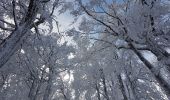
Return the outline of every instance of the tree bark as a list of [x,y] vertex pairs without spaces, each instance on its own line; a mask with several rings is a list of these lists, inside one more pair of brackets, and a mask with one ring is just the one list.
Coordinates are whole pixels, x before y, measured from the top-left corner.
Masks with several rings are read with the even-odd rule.
[[153,74],[158,82],[162,87],[165,91],[168,96],[170,93],[170,84],[169,80],[170,80],[169,72],[165,67],[161,68],[160,67],[159,74],[156,74],[154,70],[156,68],[145,58],[144,57],[141,52],[136,49],[134,45],[130,42],[128,42],[128,44],[133,52],[138,56],[138,57],[145,65]]
[[122,72],[120,75],[123,87],[125,91],[125,93],[127,100],[135,100],[134,92],[131,85],[129,81],[129,78],[125,72]]
[[121,75],[116,76],[118,77],[119,87],[122,93],[124,100],[128,100],[127,96],[126,95],[125,91],[121,77]]
[[43,100],[50,100],[51,89],[53,82],[52,84],[53,74],[53,70],[50,66],[49,71],[49,77],[45,91],[43,98]]
[[27,15],[24,19],[24,21],[17,25],[19,25],[19,26],[15,28],[15,30],[3,41],[2,42],[0,45],[0,68],[7,62],[14,53],[15,52],[17,51],[19,47],[23,42],[23,40],[25,40],[27,35],[28,35],[30,30],[33,26],[34,24],[36,25],[40,25],[38,24],[43,23],[44,20],[41,20],[36,23],[34,23],[34,19],[35,20],[38,8],[38,6],[39,0],[30,0],[29,7],[28,5],[28,10],[26,15]]
[[34,79],[32,83],[28,97],[31,99],[29,100],[36,100],[36,96],[37,94],[36,93],[38,86],[39,83],[37,79]]

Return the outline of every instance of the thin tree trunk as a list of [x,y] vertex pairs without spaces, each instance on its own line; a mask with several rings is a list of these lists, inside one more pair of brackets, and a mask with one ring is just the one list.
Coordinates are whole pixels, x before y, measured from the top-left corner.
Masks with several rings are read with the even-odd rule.
[[98,100],[101,100],[100,93],[100,88],[98,83],[96,81],[96,86],[95,87],[97,92],[97,96]]
[[108,100],[109,100],[109,97],[107,89],[105,76],[103,70],[104,69],[100,69],[102,82],[104,90],[105,98]]
[[50,97],[52,84],[53,70],[50,66],[49,71],[49,77],[45,91],[43,98],[43,100],[50,100]]
[[127,100],[135,100],[134,92],[130,83],[129,85],[130,82],[129,81],[129,79],[125,72],[122,72],[120,75],[121,79],[125,92]]
[[32,84],[30,90],[28,97],[31,99],[29,100],[36,100],[36,93],[38,85],[38,80],[36,79],[34,79]]
[[119,85],[120,90],[121,90],[124,100],[128,100],[127,96],[126,95],[125,91],[121,77],[121,75],[116,76],[118,77]]

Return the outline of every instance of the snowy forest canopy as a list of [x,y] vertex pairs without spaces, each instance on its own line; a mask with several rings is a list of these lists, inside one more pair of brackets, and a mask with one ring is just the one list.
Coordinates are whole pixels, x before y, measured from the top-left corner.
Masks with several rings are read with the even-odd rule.
[[[0,0],[0,100],[170,100],[170,0]],[[68,26],[63,26],[59,23],[66,23]],[[68,21],[69,18],[71,22]]]

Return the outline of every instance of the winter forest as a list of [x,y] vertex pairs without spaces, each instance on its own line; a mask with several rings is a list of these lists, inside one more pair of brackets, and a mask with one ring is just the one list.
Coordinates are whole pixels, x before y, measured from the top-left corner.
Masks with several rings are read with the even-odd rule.
[[0,100],[170,100],[170,0],[0,0]]

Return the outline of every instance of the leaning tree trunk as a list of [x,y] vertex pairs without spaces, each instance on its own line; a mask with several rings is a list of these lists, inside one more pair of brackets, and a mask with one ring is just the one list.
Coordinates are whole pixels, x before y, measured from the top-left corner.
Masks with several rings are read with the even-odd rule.
[[100,86],[97,82],[96,80],[95,87],[97,94],[97,96],[98,100],[101,100],[100,93]]
[[170,79],[169,72],[165,67],[161,68],[160,67],[159,74],[155,73],[155,67],[145,58],[144,57],[141,52],[136,49],[134,45],[130,42],[128,42],[129,45],[131,49],[138,57],[145,65],[154,75],[156,79],[164,90],[165,90],[166,94],[169,95],[170,93],[170,81],[169,83]]
[[30,90],[28,96],[30,99],[31,100],[36,100],[37,93],[36,92],[39,84],[39,80],[38,79],[34,79],[30,88]]
[[21,26],[13,31],[10,36],[6,39],[5,40],[5,41],[0,44],[0,68],[7,62],[14,53],[14,52],[18,50],[19,47],[22,43],[25,38],[28,31],[29,30],[27,24],[26,26],[25,24]]
[[118,80],[119,84],[119,87],[122,93],[123,97],[124,100],[128,100],[127,95],[126,97],[125,89],[123,85],[123,81],[122,80],[121,75],[117,75]]
[[48,78],[47,84],[43,98],[43,100],[50,100],[51,90],[53,82],[52,83],[53,79],[53,69],[50,65],[49,70],[49,76],[48,74],[49,80]]
[[30,0],[29,7],[28,5],[28,10],[26,15],[27,16],[22,19],[24,19],[20,24],[16,23],[15,22],[16,26],[16,27],[14,31],[0,44],[0,68],[8,61],[13,54],[17,51],[19,47],[23,42],[23,40],[25,40],[27,35],[28,35],[31,28],[35,25],[37,25],[43,22],[43,20],[41,20],[36,23],[34,23],[34,21],[36,17],[38,9],[38,6],[40,2],[39,0]]
[[125,72],[122,72],[120,75],[123,85],[127,99],[128,100],[136,100],[134,94],[134,92],[131,85],[129,81],[130,81],[129,78]]
[[134,92],[131,85],[129,81],[129,77],[127,75],[123,70],[120,74],[119,76],[118,74],[119,85],[120,83],[120,88],[122,92],[124,99],[125,100],[136,100],[135,97]]

